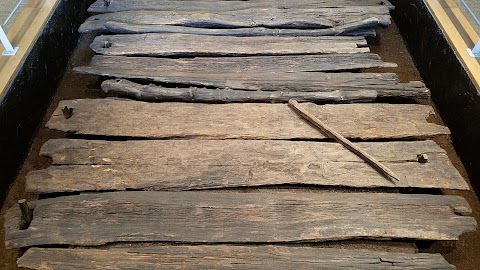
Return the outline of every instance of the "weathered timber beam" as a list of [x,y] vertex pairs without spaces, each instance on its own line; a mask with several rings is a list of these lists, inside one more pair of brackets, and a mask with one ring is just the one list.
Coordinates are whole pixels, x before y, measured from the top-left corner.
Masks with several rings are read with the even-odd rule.
[[327,270],[347,269],[368,270],[375,268],[380,268],[386,270],[409,270],[413,269],[434,270],[455,270],[454,266],[449,264],[440,254],[419,253],[413,254],[365,250],[357,250],[326,248],[267,246],[231,246],[227,245],[205,246],[150,246],[130,248],[89,249],[77,248],[73,249],[59,248],[30,248],[18,261],[18,266],[39,270],[47,268],[55,269],[76,270],[90,269],[92,265],[98,269],[114,268],[119,269],[131,268],[136,269],[171,269],[177,266],[187,270],[200,269],[218,269],[220,265],[225,268],[234,270],[247,269],[272,270],[283,269],[310,269],[315,268]]
[[391,10],[395,7],[386,0],[325,0],[279,1],[191,1],[173,1],[139,0],[132,1],[124,0],[119,0],[111,1],[107,7],[103,0],[98,0],[91,5],[88,11],[94,13],[115,12],[131,10],[154,10],[177,11],[224,11],[241,10],[255,8],[272,8],[287,9],[310,8],[332,7],[349,6],[373,6],[384,5]]
[[[41,154],[52,158],[53,166],[42,170],[32,171],[27,175],[26,190],[31,193],[43,193],[134,189],[141,190],[189,190],[222,188],[267,186],[291,184],[297,185],[342,186],[364,188],[387,187],[403,187],[449,189],[469,189],[468,185],[449,160],[444,150],[432,141],[355,143],[392,168],[404,180],[394,185],[385,179],[360,159],[336,143],[259,140],[157,140],[117,142],[85,140],[60,139],[49,141],[42,146]],[[429,159],[426,163],[418,162],[417,155],[428,153]]]
[[475,218],[466,216],[471,210],[466,200],[458,196],[424,195],[413,195],[389,193],[328,193],[278,192],[241,193],[130,191],[75,195],[36,201],[32,223],[26,230],[18,230],[18,221],[21,215],[17,206],[7,211],[5,224],[6,244],[8,248],[61,244],[70,245],[100,245],[116,242],[158,242],[217,243],[270,243],[293,242],[315,242],[361,238],[380,239],[457,240],[462,233],[475,230],[476,226]]
[[195,102],[218,103],[244,102],[285,103],[290,99],[295,99],[301,102],[328,103],[374,102],[377,97],[381,97],[413,99],[429,99],[429,91],[375,90],[339,90],[327,92],[295,92],[273,91],[249,91],[225,89],[215,89],[191,87],[187,88],[168,88],[152,85],[144,85],[125,80],[107,80],[102,83],[102,90],[106,93],[111,93],[117,95],[125,96],[133,99],[149,101],[180,101]]
[[210,36],[179,34],[156,34],[137,34],[107,35],[97,36],[89,47],[97,53],[107,55],[148,56],[223,56],[274,55],[316,54],[339,53],[364,53],[370,51],[368,47],[361,47],[366,45],[366,40],[362,37],[323,36],[319,37],[274,37],[270,36],[256,37],[244,37]]
[[[48,122],[47,127],[77,134],[153,138],[193,137],[207,139],[243,138],[248,139],[326,139],[316,129],[307,123],[299,121],[299,117],[284,104],[245,103],[217,104],[183,103],[150,103],[127,100],[99,99],[62,100]],[[363,104],[317,105],[305,103],[309,111],[328,123],[345,137],[365,139],[382,138],[423,138],[443,134],[449,134],[448,128],[427,122],[426,118],[434,112],[431,106],[411,104]],[[62,110],[66,106],[73,109],[73,116],[65,120]]]

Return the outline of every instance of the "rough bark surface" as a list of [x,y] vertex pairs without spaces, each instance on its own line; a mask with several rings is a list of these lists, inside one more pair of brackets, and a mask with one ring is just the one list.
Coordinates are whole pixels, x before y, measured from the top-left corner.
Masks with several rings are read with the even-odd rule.
[[[180,103],[150,103],[126,100],[102,99],[62,100],[47,124],[49,128],[78,134],[149,138],[185,138],[216,139],[242,138],[247,139],[325,139],[325,136],[290,109],[286,104],[212,104]],[[318,105],[308,103],[303,105],[320,119],[327,123],[345,137],[362,139],[397,138],[423,138],[443,134],[449,134],[449,128],[427,122],[425,118],[434,113],[432,106],[409,104],[364,104]],[[66,120],[62,111],[65,106],[73,109],[73,116]]]
[[129,241],[155,242],[220,243],[256,243],[311,242],[363,238],[384,239],[457,240],[462,233],[475,230],[476,224],[474,217],[461,216],[472,211],[463,197],[432,195],[411,195],[388,193],[301,193],[291,192],[243,193],[129,191],[78,195],[36,201],[32,223],[26,230],[18,230],[20,211],[17,206],[10,209],[6,215],[5,231],[6,246],[10,248],[45,245],[63,244],[72,245],[102,245],[107,243]]
[[455,270],[454,266],[450,265],[440,254],[429,254],[425,253],[411,254],[363,250],[351,250],[327,248],[291,247],[268,246],[250,247],[219,245],[221,246],[163,246],[128,248],[112,248],[104,250],[78,248],[74,249],[30,248],[18,261],[19,266],[34,269],[70,270],[81,269],[104,269],[108,268],[123,269],[170,269],[178,267],[185,269],[218,269],[222,268],[235,270],[248,269],[276,270],[281,269],[310,269],[314,268],[332,270],[342,269],[353,270],[367,270],[374,269],[397,270],[401,269],[412,270]]
[[103,82],[101,87],[104,92],[128,97],[133,99],[151,101],[174,101],[195,102],[218,103],[243,102],[282,103],[287,103],[290,99],[294,99],[299,102],[332,103],[374,102],[377,97],[385,98],[408,99],[426,99],[430,98],[430,93],[428,89],[418,91],[406,90],[340,90],[325,92],[303,92],[265,91],[249,91],[225,89],[214,89],[190,87],[188,88],[167,88],[159,86],[138,84],[127,80],[107,80]]

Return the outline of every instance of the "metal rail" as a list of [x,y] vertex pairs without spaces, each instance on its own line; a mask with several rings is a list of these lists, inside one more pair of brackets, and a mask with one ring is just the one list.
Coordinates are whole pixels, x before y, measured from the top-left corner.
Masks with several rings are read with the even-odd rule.
[[[480,58],[480,38],[472,49],[468,48],[467,51],[471,57]],[[465,0],[460,0],[470,14],[479,26],[480,26],[480,20],[473,11]]]
[[23,2],[23,0],[19,0],[18,2],[11,12],[7,17],[0,27],[0,40],[4,47],[5,47],[5,51],[1,54],[4,56],[11,56],[15,55],[19,48],[20,47],[13,47],[13,46],[9,40],[3,28],[10,20]]

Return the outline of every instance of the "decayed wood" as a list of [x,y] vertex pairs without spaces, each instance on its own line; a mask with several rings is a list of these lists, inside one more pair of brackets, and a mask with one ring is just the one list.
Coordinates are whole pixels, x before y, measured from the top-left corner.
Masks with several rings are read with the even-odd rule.
[[370,27],[377,24],[376,20],[369,19],[364,21],[332,28],[322,29],[270,29],[262,27],[248,28],[224,29],[197,28],[180,26],[164,25],[128,24],[130,23],[108,22],[105,23],[105,31],[115,33],[128,34],[151,33],[171,33],[190,34],[201,35],[224,36],[250,37],[257,36],[279,36],[283,37],[302,36],[310,36],[314,37],[323,36],[355,36],[376,37],[375,29],[365,28],[362,27]]
[[[149,138],[213,138],[217,139],[236,138],[261,139],[324,139],[317,129],[306,123],[285,104],[209,104],[187,103],[150,103],[126,100],[94,99],[62,100],[46,125],[50,128],[80,134],[115,136],[125,136]],[[427,122],[425,118],[434,113],[432,107],[424,105],[408,104],[365,104],[317,105],[306,103],[306,108],[345,137],[366,139],[379,138],[417,138],[449,133],[449,128]],[[66,106],[73,109],[73,116],[66,120],[60,109]]]
[[92,269],[104,269],[108,268],[123,269],[170,269],[178,267],[182,269],[253,269],[271,270],[284,269],[310,269],[314,268],[331,270],[344,269],[369,270],[374,269],[394,269],[455,270],[454,266],[449,264],[440,254],[430,254],[426,253],[412,254],[364,250],[356,250],[325,248],[266,246],[237,246],[219,245],[217,246],[151,246],[132,248],[89,249],[77,248],[73,249],[57,248],[30,248],[18,261],[18,266],[33,269],[53,269],[57,270]]
[[144,25],[155,26],[168,25],[207,28],[225,28],[256,27],[302,29],[317,29],[334,27],[348,23],[361,21],[372,17],[377,20],[364,27],[384,26],[385,27],[390,24],[390,17],[388,9],[383,6],[369,6],[365,7],[343,7],[311,9],[295,9],[291,10],[281,9],[250,9],[239,11],[232,11],[208,13],[193,11],[169,11],[139,10],[110,13],[95,15],[87,19],[79,28],[79,33],[98,32],[106,31],[105,23],[112,22],[126,23],[132,25]]
[[118,78],[135,79],[172,84],[179,84],[187,86],[198,86],[241,90],[298,92],[323,92],[360,90],[367,91],[376,90],[379,96],[391,96],[400,95],[424,97],[429,97],[429,91],[422,82],[399,83],[396,75],[392,73],[324,73],[290,72],[288,67],[281,71],[283,67],[279,67],[279,72],[274,67],[271,72],[262,72],[263,68],[245,65],[245,69],[232,67],[232,71],[228,70],[228,64],[226,64],[224,72],[220,69],[200,72],[200,70],[189,70],[188,63],[184,68],[180,66],[163,71],[163,67],[143,68],[136,69],[117,64],[117,66],[91,66],[74,68],[77,72]]
[[366,45],[366,40],[362,37],[348,37],[332,36],[310,37],[274,37],[270,36],[258,37],[241,37],[219,36],[191,35],[183,34],[128,34],[124,35],[107,35],[97,36],[90,46],[96,53],[107,55],[146,56],[220,56],[275,55],[310,54],[343,53],[360,53],[369,52],[369,47],[358,47]]
[[428,240],[457,240],[462,233],[472,231],[477,227],[474,217],[461,216],[472,212],[466,200],[458,196],[412,195],[380,193],[308,193],[300,192],[239,193],[129,191],[71,196],[40,200],[36,202],[33,221],[26,230],[19,230],[16,225],[20,216],[18,207],[11,208],[6,214],[5,231],[6,247],[11,248],[55,244],[78,245],[101,245],[112,242],[161,241],[208,243],[273,243],[299,241],[312,242],[361,238],[390,239],[394,238]]
[[[95,55],[91,61],[90,66],[102,67],[108,69],[116,70],[120,67],[125,69],[138,70],[143,72],[159,73],[163,73],[169,71],[192,73],[196,71],[200,73],[219,73],[223,71],[224,73],[237,72],[249,70],[262,73],[271,72],[312,72],[348,70],[353,70],[370,68],[397,67],[395,63],[383,62],[377,54],[365,53],[363,54],[337,54],[315,55],[262,56],[250,57],[223,57],[219,58],[205,57],[201,57],[177,59],[167,58],[111,56]],[[82,66],[76,69],[82,71]]]
[[400,177],[399,177],[390,169],[375,158],[369,154],[360,147],[354,144],[330,127],[313,115],[303,108],[299,106],[299,103],[295,100],[291,99],[288,103],[295,111],[305,119],[318,128],[326,135],[331,138],[333,138],[344,146],[352,152],[363,159],[373,167],[387,177],[387,179],[392,180],[400,181]]
[[[144,85],[125,80],[107,80],[102,83],[102,90],[107,93],[111,93],[141,100],[174,101],[206,102],[211,103],[248,102],[285,103],[290,99],[295,98],[302,102],[329,103],[373,102],[378,96],[377,91],[371,90],[349,91],[311,92],[253,91],[248,91],[224,89],[212,89],[191,87],[187,88],[168,88],[152,85]],[[407,95],[415,92],[407,91]]]
[[370,6],[385,5],[390,9],[394,9],[393,5],[386,0],[335,0],[326,0],[278,1],[279,0],[271,1],[188,1],[173,1],[139,0],[132,1],[124,0],[119,0],[111,1],[109,5],[105,6],[104,0],[98,0],[91,5],[88,11],[97,13],[110,12],[114,12],[130,10],[157,10],[180,11],[219,11],[238,10],[256,8],[275,8],[286,9],[309,8],[331,7],[350,6]]
[[224,89],[214,89],[190,87],[188,88],[168,88],[152,85],[144,85],[125,80],[107,80],[102,83],[102,90],[107,93],[111,93],[139,100],[170,101],[204,102],[213,103],[250,102],[285,103],[290,99],[295,99],[301,102],[328,103],[333,103],[372,102],[378,97],[387,97],[413,99],[429,99],[429,91],[415,92],[416,91],[386,90],[381,91],[375,90],[339,90],[327,92],[294,92],[272,91],[248,91]]
[[[41,154],[52,158],[53,166],[43,170],[33,171],[27,175],[27,192],[35,193],[138,189],[151,190],[181,190],[263,186],[289,184],[329,186],[369,187],[413,187],[418,188],[469,189],[468,185],[451,163],[444,150],[432,141],[355,143],[389,166],[401,177],[402,181],[394,185],[356,156],[336,143],[280,141],[232,140],[189,140],[129,141],[121,142],[59,139],[49,141],[41,148]],[[416,156],[428,152],[429,158],[428,163],[417,163]]]

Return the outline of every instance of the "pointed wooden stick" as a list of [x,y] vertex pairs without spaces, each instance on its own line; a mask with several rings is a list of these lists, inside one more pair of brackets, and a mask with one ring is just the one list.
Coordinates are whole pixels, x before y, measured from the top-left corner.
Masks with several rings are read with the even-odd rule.
[[294,99],[290,99],[289,104],[294,110],[297,113],[314,125],[327,135],[329,137],[334,138],[338,142],[355,154],[363,159],[368,163],[374,168],[386,176],[390,180],[395,183],[392,179],[400,182],[400,178],[396,174],[373,157],[366,152],[332,129],[316,117],[314,116],[304,109],[300,107],[298,102]]

